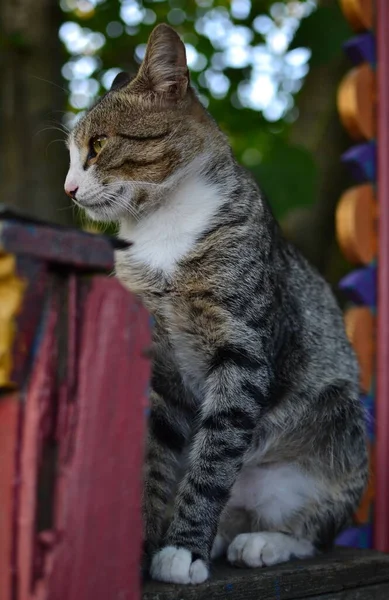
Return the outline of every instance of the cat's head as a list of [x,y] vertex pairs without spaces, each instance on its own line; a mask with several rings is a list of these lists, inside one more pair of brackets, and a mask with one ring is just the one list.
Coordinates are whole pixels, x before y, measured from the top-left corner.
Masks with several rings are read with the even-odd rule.
[[65,191],[93,218],[100,220],[118,220],[130,213],[140,212],[147,209],[147,203],[155,202],[160,191],[164,189],[201,154],[206,150],[206,139],[214,125],[191,89],[184,45],[175,31],[166,25],[159,25],[153,31],[149,39],[145,57],[136,77],[132,80],[122,72],[115,80],[110,91],[90,110],[82,117],[69,137],[70,165],[65,184]]

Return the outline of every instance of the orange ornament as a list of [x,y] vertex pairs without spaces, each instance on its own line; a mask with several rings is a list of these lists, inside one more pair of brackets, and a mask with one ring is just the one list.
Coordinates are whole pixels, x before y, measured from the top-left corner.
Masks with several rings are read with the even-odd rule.
[[370,139],[374,137],[375,133],[375,118],[374,114],[375,100],[375,76],[371,67],[366,62],[348,72],[343,79],[338,89],[337,104],[340,117],[343,125],[351,137],[356,140]]
[[372,29],[373,25],[373,0],[340,0],[342,12],[352,28],[357,32]]
[[377,253],[377,205],[374,196],[373,188],[369,183],[347,189],[342,196],[338,204],[336,212],[336,233],[338,242],[345,257],[351,262],[355,264],[369,264],[375,257]]

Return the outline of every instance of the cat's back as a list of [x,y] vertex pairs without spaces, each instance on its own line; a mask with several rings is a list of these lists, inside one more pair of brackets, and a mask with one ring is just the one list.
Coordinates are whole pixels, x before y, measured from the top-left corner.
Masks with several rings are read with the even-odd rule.
[[283,275],[281,279],[285,287],[286,293],[297,315],[300,329],[300,342],[303,348],[305,359],[313,378],[320,381],[323,377],[329,380],[333,377],[345,379],[357,385],[358,377],[358,365],[356,357],[346,334],[342,312],[330,286],[325,280],[294,247],[285,241],[284,246]]

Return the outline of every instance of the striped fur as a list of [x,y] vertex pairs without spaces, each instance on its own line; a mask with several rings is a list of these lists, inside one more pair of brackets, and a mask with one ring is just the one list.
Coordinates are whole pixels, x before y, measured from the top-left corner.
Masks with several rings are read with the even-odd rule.
[[[83,117],[71,135],[72,160],[69,175],[78,188],[76,200],[94,218],[119,221],[121,235],[134,243],[129,249],[117,253],[116,268],[118,277],[143,299],[155,318],[151,404],[145,471],[144,504],[145,533],[153,578],[180,583],[199,583],[208,577],[210,556],[226,552],[231,563],[258,566],[289,560],[291,555],[308,556],[317,548],[329,548],[338,532],[349,522],[366,484],[368,472],[363,410],[359,399],[357,362],[345,334],[342,316],[327,283],[283,237],[267,203],[254,181],[235,161],[228,142],[190,89],[182,42],[170,28],[161,25],[153,31],[139,76],[130,82],[125,76]],[[91,138],[104,135],[108,138],[100,154],[89,161]]]

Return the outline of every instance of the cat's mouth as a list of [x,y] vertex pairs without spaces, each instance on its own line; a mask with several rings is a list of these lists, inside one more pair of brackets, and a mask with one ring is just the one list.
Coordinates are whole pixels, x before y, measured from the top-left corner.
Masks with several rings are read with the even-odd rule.
[[103,201],[94,202],[93,204],[90,204],[89,203],[88,208],[102,208],[108,206],[112,204],[112,201],[110,200],[101,200]]
[[101,194],[91,195],[93,194],[73,198],[73,202],[81,209],[86,212],[87,216],[93,220],[106,221],[117,220],[123,210],[123,201],[121,198],[125,187],[122,185],[114,190],[103,190]]
[[119,197],[120,198],[124,190],[124,186],[120,186],[116,191],[115,189],[115,194],[108,198],[104,198],[103,200],[99,200],[91,202],[80,200],[76,198],[74,199],[79,206],[85,209],[94,209],[105,208],[113,205],[115,201],[115,198]]
[[97,209],[106,207],[111,205],[111,200],[104,200],[91,203],[86,203],[75,198],[73,198],[73,201],[81,208],[85,210],[86,209]]

